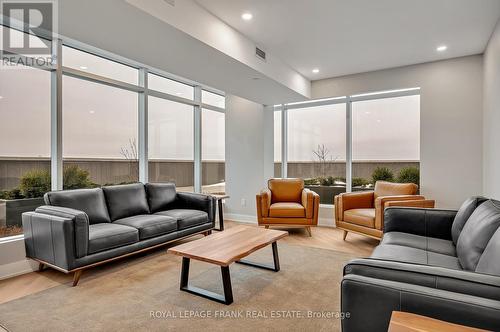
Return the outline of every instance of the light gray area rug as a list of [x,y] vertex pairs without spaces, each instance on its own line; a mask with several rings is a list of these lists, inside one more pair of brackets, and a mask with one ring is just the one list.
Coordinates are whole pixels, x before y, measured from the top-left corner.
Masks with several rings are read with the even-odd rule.
[[[234,303],[228,306],[211,301],[179,290],[181,258],[166,253],[164,249],[151,254],[123,260],[97,268],[97,272],[90,275],[84,273],[78,287],[63,285],[0,305],[0,323],[9,331],[122,331],[127,330],[170,331],[340,331],[340,321],[337,314],[340,310],[340,284],[344,263],[355,257],[345,253],[308,247],[279,244],[281,271],[274,272],[234,263],[230,267],[233,289]],[[190,284],[222,293],[220,267],[191,260]],[[247,257],[255,261],[270,263],[272,259],[271,247],[267,247]]]

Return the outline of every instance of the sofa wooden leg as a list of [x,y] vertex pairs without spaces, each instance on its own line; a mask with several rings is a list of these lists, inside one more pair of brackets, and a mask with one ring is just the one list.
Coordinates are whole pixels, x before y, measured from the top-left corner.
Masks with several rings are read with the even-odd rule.
[[77,286],[78,283],[80,278],[83,271],[84,270],[78,270],[74,272],[73,279],[73,283],[72,285],[73,287]]
[[42,272],[45,268],[45,264],[41,263],[39,263],[38,270],[40,272]]
[[210,230],[202,233],[204,234],[202,235],[207,236],[212,234],[212,231]]
[[345,242],[348,233],[345,229],[343,232],[343,239]]
[[269,229],[269,226],[267,225],[263,226],[266,228],[264,229]]
[[305,228],[307,232],[309,235],[309,237],[312,237],[311,227],[310,226],[306,226]]

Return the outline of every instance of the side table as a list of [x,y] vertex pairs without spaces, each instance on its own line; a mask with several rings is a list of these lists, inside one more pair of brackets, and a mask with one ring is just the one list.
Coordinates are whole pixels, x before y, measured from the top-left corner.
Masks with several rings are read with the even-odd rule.
[[219,226],[218,228],[214,228],[214,230],[221,231],[225,230],[224,229],[223,209],[223,204],[222,204],[224,199],[230,198],[230,196],[229,195],[209,194],[217,201],[217,205],[219,220]]

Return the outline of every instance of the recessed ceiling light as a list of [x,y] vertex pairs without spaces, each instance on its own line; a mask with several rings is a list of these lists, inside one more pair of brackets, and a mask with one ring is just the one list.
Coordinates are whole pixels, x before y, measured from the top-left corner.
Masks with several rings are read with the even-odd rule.
[[180,96],[184,93],[179,92],[177,92],[176,95]]
[[83,70],[85,70],[89,68],[86,66],[80,66],[79,68]]
[[447,50],[447,46],[446,45],[442,45],[440,46],[439,46],[435,49],[439,52],[442,52],[446,50]]
[[319,69],[318,68],[314,68],[312,71],[312,73],[316,74],[319,73]]
[[0,96],[0,99],[3,99],[3,96]]
[[95,114],[95,112],[96,111],[92,110],[88,112],[91,114]]
[[253,15],[251,13],[247,12],[246,12],[242,14],[241,17],[244,20],[248,21],[252,19],[253,17]]

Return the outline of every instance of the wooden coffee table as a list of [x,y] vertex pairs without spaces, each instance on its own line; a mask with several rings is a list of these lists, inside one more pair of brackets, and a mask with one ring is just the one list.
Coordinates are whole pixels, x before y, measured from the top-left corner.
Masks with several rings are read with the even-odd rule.
[[406,312],[394,311],[392,313],[388,332],[432,332],[436,331],[445,332],[479,332],[484,330],[473,328],[451,323],[428,317]]
[[[216,233],[194,241],[190,242],[168,249],[167,252],[182,256],[182,262],[180,288],[181,290],[228,305],[233,302],[233,298],[230,274],[229,265],[234,262],[278,272],[280,269],[277,245],[278,240],[288,235],[287,231],[271,230],[248,226],[236,226],[222,232]],[[224,295],[219,294],[197,287],[188,284],[190,259],[193,259],[210,263],[221,266]],[[253,252],[262,248],[271,244],[273,253],[273,266],[247,261],[242,259]]]

